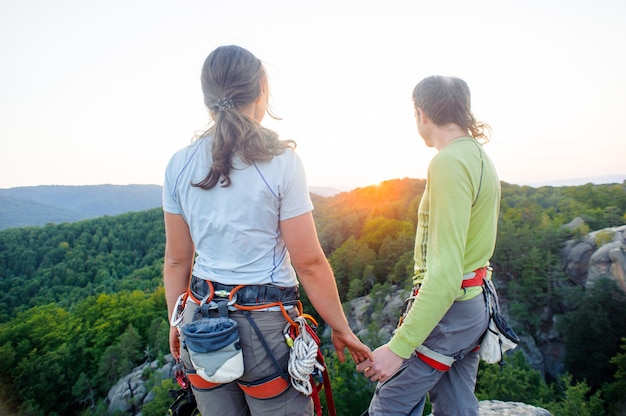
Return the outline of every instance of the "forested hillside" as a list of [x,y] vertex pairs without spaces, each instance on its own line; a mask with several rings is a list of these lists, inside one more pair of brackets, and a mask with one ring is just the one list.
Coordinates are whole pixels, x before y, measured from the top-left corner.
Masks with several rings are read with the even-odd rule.
[[111,185],[65,186],[47,185],[45,186],[21,187],[6,189],[0,189],[0,230],[8,228],[30,226],[41,226],[51,223],[73,222],[108,215],[117,215],[132,211],[137,212],[161,206],[161,186],[155,185]]
[[[164,245],[163,214],[159,209],[42,227],[17,228],[0,231],[0,357],[0,386],[10,389],[3,397],[13,397],[22,414],[37,415],[106,414],[104,398],[109,387],[135,364],[167,354],[167,325],[161,275]],[[481,398],[523,401],[554,409],[572,401],[575,393],[579,402],[597,408],[601,392],[607,414],[615,414],[615,391],[622,391],[626,382],[626,351],[619,350],[619,340],[626,335],[623,315],[612,316],[602,307],[625,308],[624,293],[610,284],[594,298],[577,290],[578,303],[568,302],[568,286],[560,253],[565,240],[595,230],[626,223],[626,184],[531,188],[504,184],[499,236],[493,263],[495,275],[520,330],[530,334],[541,329],[545,309],[571,313],[591,306],[583,301],[595,298],[595,313],[604,315],[613,332],[600,341],[614,344],[600,351],[611,372],[590,386],[569,369],[575,389],[556,390],[525,364],[523,356],[516,355],[506,372],[493,371],[493,367],[480,370]],[[424,188],[424,180],[401,179],[328,197],[314,196],[314,214],[323,248],[332,263],[344,302],[390,286],[410,286],[413,236],[415,231],[417,206]],[[351,364],[339,365],[328,352],[331,369],[344,375],[335,379],[336,402],[344,403],[367,400],[372,387],[361,378],[345,376],[354,372]],[[562,227],[577,217],[584,219],[583,225],[575,229]],[[585,349],[591,363],[597,351]],[[606,292],[613,294],[607,302]]]

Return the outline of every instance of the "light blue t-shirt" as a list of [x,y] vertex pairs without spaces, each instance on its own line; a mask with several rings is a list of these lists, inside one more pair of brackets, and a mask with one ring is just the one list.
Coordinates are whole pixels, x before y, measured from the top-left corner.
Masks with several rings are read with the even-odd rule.
[[199,182],[206,176],[212,163],[211,148],[212,135],[200,139],[174,154],[166,169],[163,191],[163,207],[166,212],[182,215],[189,227],[197,255],[193,267],[193,274],[197,277],[225,284],[274,284],[280,286],[297,286],[297,278],[280,232],[279,221],[298,216],[313,210],[303,166],[298,155],[290,149],[268,161],[245,164],[236,155],[233,159],[233,168],[230,173],[231,184],[227,187],[217,185],[208,191],[190,185]]

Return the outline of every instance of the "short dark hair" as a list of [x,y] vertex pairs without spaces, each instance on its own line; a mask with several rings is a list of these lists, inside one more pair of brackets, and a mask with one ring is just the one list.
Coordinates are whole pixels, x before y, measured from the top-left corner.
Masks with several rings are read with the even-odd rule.
[[459,78],[435,75],[425,78],[416,85],[413,91],[413,99],[415,108],[421,108],[431,121],[437,125],[442,126],[449,123],[454,123],[478,140],[485,142],[489,140],[490,127],[487,123],[476,121],[471,111],[471,97],[470,90],[466,82]]

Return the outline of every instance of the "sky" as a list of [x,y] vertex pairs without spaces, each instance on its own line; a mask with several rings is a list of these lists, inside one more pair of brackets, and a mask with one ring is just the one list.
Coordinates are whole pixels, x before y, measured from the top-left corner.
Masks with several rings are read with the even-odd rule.
[[494,133],[486,148],[504,182],[525,185],[559,184],[570,180],[611,176],[626,180],[626,3],[622,0],[443,0],[439,1],[297,0],[176,0],[0,0],[0,188],[41,185],[162,184],[164,169],[173,152],[189,144],[197,132],[205,130],[210,120],[202,100],[200,73],[204,58],[219,45],[236,44],[246,48],[262,60],[269,74],[272,107],[282,119],[263,121],[283,138],[296,140],[310,185],[348,190],[400,178],[425,178],[428,164],[436,151],[426,147],[416,130],[411,95],[415,83],[432,74],[459,76],[470,85],[474,117],[490,124]]

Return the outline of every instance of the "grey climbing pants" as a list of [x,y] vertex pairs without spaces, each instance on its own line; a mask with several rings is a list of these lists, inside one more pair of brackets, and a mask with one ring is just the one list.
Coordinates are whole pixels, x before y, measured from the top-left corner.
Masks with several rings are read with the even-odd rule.
[[433,407],[433,416],[479,416],[478,403],[474,393],[477,373],[480,358],[478,351],[472,351],[479,343],[488,323],[488,314],[483,296],[478,296],[471,300],[455,302],[425,341],[424,346],[445,355],[455,357],[456,361],[448,371],[440,371],[435,369],[414,354],[406,360],[396,374],[386,381],[377,386],[368,411],[370,416],[421,416],[428,393]]

